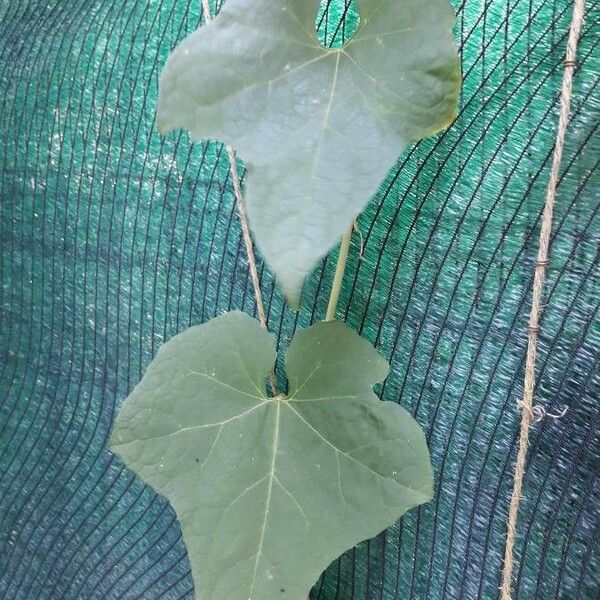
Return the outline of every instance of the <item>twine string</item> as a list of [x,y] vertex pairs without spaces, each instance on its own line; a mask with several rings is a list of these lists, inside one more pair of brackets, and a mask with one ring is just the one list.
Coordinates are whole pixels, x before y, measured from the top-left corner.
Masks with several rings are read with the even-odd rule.
[[359,235],[359,240],[360,244],[359,249],[359,259],[362,263],[365,259],[364,249],[365,251],[365,242],[363,233],[359,226],[357,221],[355,221],[353,226],[354,232]]
[[[555,199],[569,118],[572,93],[573,72],[576,66],[576,53],[585,11],[585,0],[575,0],[567,48],[560,102],[560,115],[556,140],[541,226],[539,247],[532,292],[532,303],[528,331],[528,341],[523,398],[518,404],[521,410],[519,445],[507,525],[507,533],[501,589],[502,600],[512,600],[511,586],[514,563],[514,549],[517,533],[517,522],[522,493],[531,424],[548,417],[558,419],[565,415],[567,408],[558,414],[549,413],[543,407],[534,405],[535,367],[542,309],[542,297],[547,269]],[[245,203],[242,193],[234,149],[227,145],[234,191],[256,302],[260,323],[267,330],[267,320]],[[201,0],[206,23],[212,21],[209,0]],[[270,373],[270,379],[273,390],[277,394],[277,386],[274,373]]]
[[[237,168],[237,162],[235,150],[230,146],[225,146],[230,164],[230,168],[236,205],[242,231],[242,235],[246,253],[249,270],[253,287],[259,320],[262,327],[268,331],[268,324],[264,301],[261,288],[253,242],[251,236],[247,211],[245,201],[243,196],[239,174]],[[202,0],[202,10],[206,23],[210,23],[213,19],[209,0]],[[269,374],[269,381],[272,389],[273,395],[277,396],[279,392],[275,373],[273,369]]]
[[502,577],[501,594],[502,600],[511,600],[512,594],[511,586],[514,563],[514,550],[517,534],[517,522],[522,493],[531,424],[546,417],[559,418],[566,414],[566,410],[556,415],[547,412],[543,407],[534,406],[535,372],[538,339],[542,309],[542,296],[547,271],[554,205],[570,112],[573,74],[576,64],[577,47],[585,12],[585,0],[574,0],[573,13],[567,47],[560,101],[560,113],[557,133],[541,226],[538,255],[536,264],[532,294],[532,302],[528,332],[528,342],[523,397],[519,404],[521,416],[518,454],[515,467],[513,487],[507,523],[507,534]]

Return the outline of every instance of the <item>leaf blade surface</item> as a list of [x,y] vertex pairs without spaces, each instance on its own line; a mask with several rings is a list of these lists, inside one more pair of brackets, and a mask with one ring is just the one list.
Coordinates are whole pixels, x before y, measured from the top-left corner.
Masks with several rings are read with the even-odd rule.
[[194,138],[216,138],[236,147],[249,170],[246,198],[250,221],[258,245],[292,304],[297,304],[304,279],[319,259],[333,246],[367,202],[407,144],[447,127],[455,117],[459,86],[458,58],[451,32],[453,14],[447,0],[360,1],[361,23],[355,36],[341,49],[324,49],[313,30],[318,0],[229,0],[216,19],[187,38],[172,54],[161,76],[158,121],[160,130],[187,128]]
[[[110,445],[142,479],[168,498],[177,513],[190,559],[198,599],[269,600],[276,598],[302,600],[327,565],[345,550],[388,527],[407,510],[431,498],[432,477],[424,436],[413,419],[396,404],[377,400],[372,385],[386,376],[388,366],[371,345],[341,323],[321,323],[295,335],[285,363],[291,380],[288,398],[268,398],[264,392],[266,375],[274,361],[274,340],[253,320],[240,313],[230,313],[175,337],[161,349],[139,386],[131,393],[119,415]],[[182,388],[189,377],[194,385]],[[189,422],[181,411],[192,414]]]

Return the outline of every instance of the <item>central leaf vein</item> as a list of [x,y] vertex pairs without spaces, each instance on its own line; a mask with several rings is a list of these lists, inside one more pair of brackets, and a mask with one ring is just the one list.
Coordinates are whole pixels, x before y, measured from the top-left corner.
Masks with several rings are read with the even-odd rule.
[[252,596],[255,587],[258,570],[258,566],[262,553],[265,535],[270,509],[273,485],[275,477],[275,468],[278,444],[279,442],[279,432],[281,405],[281,401],[276,401],[276,414],[272,448],[272,457],[270,471],[267,475],[269,479],[263,521],[254,567],[249,596],[249,600],[252,600]]

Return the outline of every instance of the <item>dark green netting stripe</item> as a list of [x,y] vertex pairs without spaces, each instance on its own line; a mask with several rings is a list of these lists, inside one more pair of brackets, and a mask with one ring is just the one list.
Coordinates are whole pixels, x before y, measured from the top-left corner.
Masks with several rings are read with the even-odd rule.
[[[0,0],[0,597],[10,599],[176,599],[193,597],[189,566],[174,513],[163,500],[141,485],[104,447],[116,408],[139,378],[161,343],[192,323],[201,323],[230,308],[255,310],[224,152],[216,143],[190,145],[186,134],[157,135],[153,128],[158,72],[173,44],[200,23],[200,3],[175,0]],[[402,402],[427,430],[437,481],[436,499],[334,563],[312,592],[319,600],[497,599],[519,416],[516,406],[522,387],[527,318],[540,219],[557,119],[557,105],[571,4],[568,0],[467,0],[457,5],[464,83],[460,116],[449,132],[405,151],[359,222],[364,241],[364,261],[355,242],[340,304],[341,314],[391,361],[394,370],[381,390],[384,399]],[[534,428],[517,544],[516,598],[545,600],[597,598],[600,594],[599,510],[600,275],[599,0],[588,0],[574,91],[573,114],[559,189],[539,357],[537,398],[551,413],[569,408],[562,420],[546,420]],[[310,277],[300,314],[287,311],[268,271],[260,267],[271,326],[284,348],[294,330],[324,316],[336,253]],[[340,24],[344,0],[324,1],[318,22],[325,43],[338,43],[348,31]],[[346,25],[351,32],[356,16],[351,5]]]

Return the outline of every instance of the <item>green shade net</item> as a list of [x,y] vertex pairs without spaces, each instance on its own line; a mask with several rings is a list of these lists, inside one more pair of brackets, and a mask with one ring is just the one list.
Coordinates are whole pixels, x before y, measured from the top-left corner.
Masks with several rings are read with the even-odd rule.
[[[234,204],[226,154],[218,143],[190,143],[185,132],[160,137],[153,128],[159,71],[173,45],[201,23],[200,0],[0,0],[0,597],[8,599],[192,599],[193,585],[179,527],[169,504],[143,485],[104,447],[117,409],[162,343],[180,331],[235,307],[254,313],[254,300]],[[426,429],[436,478],[436,498],[333,563],[310,595],[316,600],[495,599],[498,595],[519,418],[530,294],[542,210],[556,128],[562,65],[572,6],[568,0],[467,0],[456,4],[464,81],[460,115],[448,132],[405,151],[359,221],[363,250],[355,238],[338,312],[390,360],[393,373],[379,390],[383,399],[402,403]],[[599,44],[600,0],[588,0],[575,80],[572,116],[558,192],[538,365],[537,401],[552,413],[568,412],[560,419],[549,418],[533,427],[516,552],[515,597],[526,599],[594,599],[600,597],[600,502],[599,305],[600,301]],[[323,317],[335,265],[335,252],[310,276],[299,314],[287,310],[267,268],[260,267],[271,327],[285,348],[294,330]],[[352,30],[357,18],[352,4],[343,27],[344,0],[324,1],[317,23],[323,41],[336,44]]]

